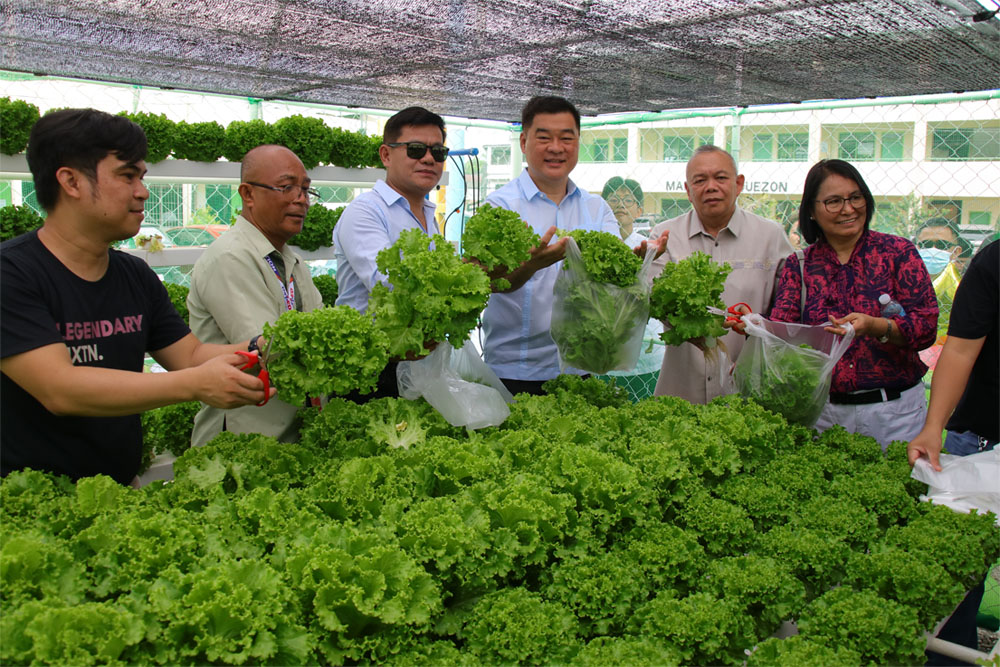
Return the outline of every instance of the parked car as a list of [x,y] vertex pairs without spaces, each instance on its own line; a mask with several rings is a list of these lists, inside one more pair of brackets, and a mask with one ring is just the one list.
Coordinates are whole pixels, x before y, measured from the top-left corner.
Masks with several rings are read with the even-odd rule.
[[175,246],[208,246],[218,237],[200,226],[183,226],[181,227],[174,227],[164,230],[165,233]]
[[231,225],[219,223],[220,224],[196,224],[186,225],[185,228],[194,229],[202,229],[210,233],[215,237],[219,237],[223,233],[231,228]]

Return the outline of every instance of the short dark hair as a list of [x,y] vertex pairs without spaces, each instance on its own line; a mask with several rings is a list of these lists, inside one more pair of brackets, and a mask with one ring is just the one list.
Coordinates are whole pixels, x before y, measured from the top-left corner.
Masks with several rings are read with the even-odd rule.
[[956,240],[954,245],[960,248],[960,257],[970,257],[973,253],[973,248],[970,242],[961,235],[959,228],[953,221],[947,218],[938,216],[928,219],[919,225],[913,236],[914,243],[919,249],[922,245],[927,246],[926,242],[922,242],[918,239],[922,231],[929,228],[945,227],[951,230]]
[[620,189],[624,187],[629,190],[639,203],[643,203],[643,192],[639,183],[632,179],[625,179],[619,176],[613,176],[605,184],[602,191],[602,198],[606,199]]
[[45,210],[51,212],[57,203],[60,187],[55,175],[59,168],[68,167],[80,170],[92,183],[96,183],[98,163],[110,154],[129,164],[137,163],[145,158],[147,151],[147,139],[141,127],[127,118],[88,108],[84,109],[64,109],[47,113],[36,122],[30,133],[26,156],[33,177],[37,199]]
[[383,133],[383,143],[387,144],[397,141],[401,135],[404,127],[411,126],[437,126],[441,131],[443,141],[446,136],[445,122],[441,116],[422,107],[416,106],[411,106],[396,113],[387,120]]
[[526,103],[521,112],[521,119],[522,131],[528,130],[531,126],[536,115],[541,114],[554,114],[567,112],[573,114],[577,130],[580,131],[580,115],[576,107],[566,99],[558,96],[534,96]]
[[865,221],[864,229],[868,230],[875,208],[874,197],[859,171],[851,164],[845,161],[837,159],[826,159],[818,162],[811,167],[806,177],[798,216],[800,233],[807,243],[811,244],[817,241],[822,235],[822,231],[813,216],[816,204],[816,199],[819,189],[828,176],[835,174],[854,181],[858,186],[866,202]]

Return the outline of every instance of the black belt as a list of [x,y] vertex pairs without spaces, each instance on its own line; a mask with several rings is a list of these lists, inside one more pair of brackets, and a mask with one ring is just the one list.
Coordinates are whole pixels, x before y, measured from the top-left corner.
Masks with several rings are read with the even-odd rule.
[[902,393],[912,388],[915,384],[902,389],[877,389],[873,390],[849,393],[839,393],[831,392],[829,399],[830,403],[834,404],[855,405],[879,403],[899,399]]

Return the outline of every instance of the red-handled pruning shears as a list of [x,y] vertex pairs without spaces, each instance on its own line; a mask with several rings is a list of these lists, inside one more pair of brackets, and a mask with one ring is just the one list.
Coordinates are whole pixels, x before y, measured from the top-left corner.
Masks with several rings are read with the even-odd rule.
[[259,365],[260,369],[257,376],[263,383],[265,396],[263,401],[257,404],[258,407],[263,406],[269,401],[270,395],[270,388],[269,373],[265,365],[268,352],[270,348],[271,341],[269,339],[264,350],[260,352],[256,351],[236,351],[237,354],[246,358],[246,363],[239,369],[245,371]]
[[738,324],[741,322],[741,318],[744,313],[741,313],[736,309],[740,306],[745,307],[748,313],[752,313],[752,310],[748,304],[744,302],[739,302],[728,307],[726,311],[729,314],[725,316],[725,321],[734,324]]

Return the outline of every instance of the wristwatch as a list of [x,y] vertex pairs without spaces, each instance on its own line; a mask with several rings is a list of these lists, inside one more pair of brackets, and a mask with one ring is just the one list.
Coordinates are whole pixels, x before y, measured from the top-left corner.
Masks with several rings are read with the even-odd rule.
[[262,335],[263,334],[259,334],[252,337],[249,341],[247,348],[248,352],[255,352],[259,350],[258,342]]
[[887,318],[886,317],[887,325],[886,333],[882,336],[877,339],[880,343],[887,343],[890,335],[892,331],[892,320]]

